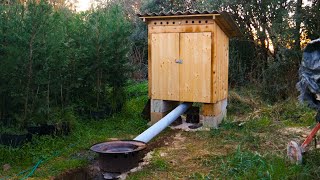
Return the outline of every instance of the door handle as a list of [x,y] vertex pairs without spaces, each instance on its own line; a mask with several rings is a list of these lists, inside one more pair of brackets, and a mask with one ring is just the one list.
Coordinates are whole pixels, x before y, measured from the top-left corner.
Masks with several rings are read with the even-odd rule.
[[177,63],[180,64],[184,63],[183,62],[183,60],[182,59],[178,59],[174,61]]

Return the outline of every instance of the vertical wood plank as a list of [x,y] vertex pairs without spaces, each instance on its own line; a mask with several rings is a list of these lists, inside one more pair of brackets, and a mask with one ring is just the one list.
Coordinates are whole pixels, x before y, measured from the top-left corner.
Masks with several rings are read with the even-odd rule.
[[179,33],[160,33],[158,34],[152,34],[151,45],[152,77],[152,99],[170,100],[174,100],[179,101],[179,64],[175,63],[176,60],[179,59]]
[[152,68],[151,57],[152,59],[151,55],[152,51],[151,53],[151,42],[152,44],[151,38],[152,34],[149,31],[150,31],[150,27],[148,27],[148,94],[149,98],[151,98],[152,94]]
[[211,32],[206,32],[202,33],[180,33],[180,58],[183,62],[180,66],[180,101],[195,102],[211,102],[211,54],[212,50],[211,47],[211,43],[212,39]]
[[214,23],[213,28],[213,35],[212,39],[213,43],[212,58],[212,90],[213,88],[212,95],[212,102],[217,102],[217,89],[218,91],[217,84],[217,75],[218,77],[217,68],[217,27],[216,23]]
[[228,91],[229,85],[228,87],[229,83],[228,85],[229,72],[228,74],[229,70],[229,38],[230,37],[226,36],[226,78],[225,76],[226,81],[225,94],[225,98],[229,97],[228,96]]
[[213,102],[217,102],[227,98],[228,94],[228,71],[229,49],[229,40],[228,36],[224,33],[218,25],[215,25],[214,31],[214,35],[213,40],[215,41],[214,46],[213,55],[214,53],[213,60],[213,74],[214,72],[213,81]]
[[218,96],[218,100],[220,100],[221,96],[221,52],[222,54],[221,49],[222,44],[221,39],[221,32],[219,28],[219,26],[217,26],[218,30],[217,39],[217,43],[218,43],[217,45],[218,49],[217,54],[218,52],[217,57],[218,57],[217,60],[217,64],[218,70],[217,68],[218,76],[218,82],[217,86]]

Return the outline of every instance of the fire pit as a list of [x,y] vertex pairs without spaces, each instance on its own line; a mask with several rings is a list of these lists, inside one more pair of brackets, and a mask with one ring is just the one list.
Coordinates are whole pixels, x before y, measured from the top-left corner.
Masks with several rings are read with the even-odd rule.
[[90,149],[95,152],[99,154],[99,159],[98,159],[100,167],[101,170],[105,172],[110,172],[119,173],[128,171],[133,168],[137,166],[140,160],[143,156],[142,150],[146,148],[146,143],[138,141],[132,140],[121,140],[117,141],[111,141],[97,144],[93,145]]

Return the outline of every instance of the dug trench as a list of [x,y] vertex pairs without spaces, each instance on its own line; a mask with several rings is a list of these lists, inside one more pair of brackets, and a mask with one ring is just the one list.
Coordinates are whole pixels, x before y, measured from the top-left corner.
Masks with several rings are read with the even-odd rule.
[[[50,179],[57,180],[104,180],[103,172],[101,172],[97,158],[96,157],[90,160],[90,164],[85,167],[83,167],[66,171],[55,177],[54,177]],[[159,136],[157,136],[154,140],[147,144],[146,148],[144,149],[142,153],[145,158],[141,159],[139,166],[132,169],[133,172],[141,170],[144,166],[148,165],[152,155],[154,149],[157,149],[165,146],[169,146],[173,144],[174,142],[174,138],[178,133],[179,135],[179,130],[168,130],[164,132]],[[129,172],[124,172],[123,174],[117,175],[115,179],[124,179],[131,173]],[[88,150],[85,154],[90,154],[92,153]],[[91,156],[89,155],[85,155],[89,157]],[[115,140],[117,139],[113,139],[111,140]]]

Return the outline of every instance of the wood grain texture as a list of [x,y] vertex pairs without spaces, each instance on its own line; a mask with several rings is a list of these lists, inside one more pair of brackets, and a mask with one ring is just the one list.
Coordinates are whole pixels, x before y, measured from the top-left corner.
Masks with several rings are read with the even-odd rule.
[[160,26],[173,26],[190,25],[205,25],[212,24],[214,23],[214,19],[210,18],[206,18],[202,17],[201,18],[185,19],[160,19],[149,21],[147,23],[149,27]]
[[151,37],[151,65],[152,75],[151,80],[152,78],[151,92],[152,90],[151,97],[153,99],[170,100],[174,100],[179,101],[179,64],[175,63],[175,60],[179,59],[179,33],[162,33],[160,34],[152,34]]
[[211,33],[206,32],[202,33],[180,33],[180,58],[183,62],[180,66],[180,101],[193,102],[211,102],[211,49]]
[[170,26],[165,26],[167,25],[159,26],[155,26],[149,25],[149,33],[153,33],[151,34],[158,33],[190,33],[195,32],[193,33],[200,32],[212,32],[214,31],[213,26],[213,24],[208,24],[204,25],[188,25]]
[[[228,76],[229,44],[229,38],[217,24],[213,22],[206,24],[194,24],[172,25],[175,20],[168,20],[169,26],[163,25],[155,25],[149,24],[148,36],[148,59],[149,67],[148,71],[149,75],[149,97],[152,99],[158,99],[176,101],[198,102],[209,103],[215,103],[228,97]],[[174,61],[178,59],[182,59],[184,64],[178,64]]]
[[213,68],[212,70],[213,74],[212,83],[213,87],[212,96],[213,99],[212,102],[217,102],[228,97],[228,72],[229,50],[229,40],[228,36],[224,33],[218,25],[214,25],[213,41],[214,41],[212,55],[213,53]]
[[152,92],[152,68],[151,57],[152,59],[151,54],[152,54],[151,49],[152,45],[151,34],[149,34],[148,37],[148,96],[151,100]]
[[204,116],[215,116],[220,114],[222,109],[222,103],[220,100],[219,102],[210,104],[206,103],[204,103],[201,109],[201,110],[200,114]]
[[217,30],[216,32],[217,26],[215,23],[213,26],[214,31],[212,37],[213,44],[212,51],[212,102],[217,102],[218,96],[218,92],[217,83],[218,85],[217,78],[218,74],[217,67],[217,59],[218,61],[217,54]]

